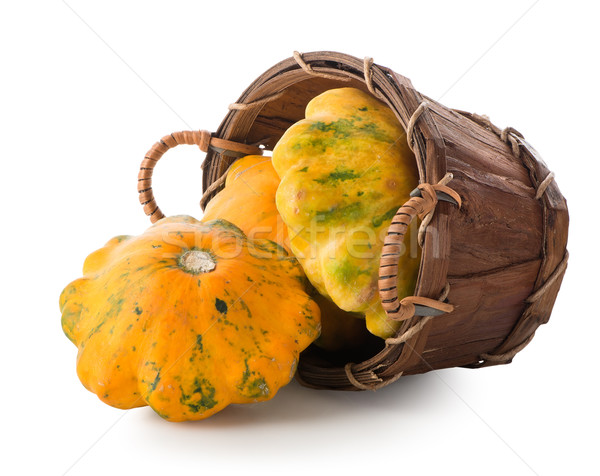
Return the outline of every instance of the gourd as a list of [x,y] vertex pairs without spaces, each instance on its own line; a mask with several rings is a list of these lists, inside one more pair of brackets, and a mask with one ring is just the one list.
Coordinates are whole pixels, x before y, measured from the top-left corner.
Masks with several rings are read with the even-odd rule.
[[275,196],[280,180],[272,165],[270,157],[251,155],[239,159],[231,165],[227,173],[224,189],[209,201],[204,212],[203,220],[223,219],[235,224],[250,238],[259,238],[272,240],[289,250],[289,243],[287,229],[275,205]]
[[[367,93],[353,88],[327,90],[310,101],[306,108],[306,118],[293,125],[286,131],[273,150],[273,165],[281,179],[276,196],[277,208],[289,229],[291,249],[300,262],[307,276],[320,293],[331,298],[342,310],[364,314],[368,331],[383,338],[393,335],[399,327],[399,323],[388,319],[380,303],[377,286],[379,265],[385,233],[398,209],[409,197],[410,192],[419,184],[416,162],[406,140],[405,132],[390,109]],[[400,261],[398,288],[400,299],[414,291],[420,260],[418,246],[407,237],[408,246]]]
[[149,405],[163,418],[174,421],[203,419],[221,410],[231,403],[247,403],[268,400],[294,376],[299,354],[320,334],[319,308],[305,291],[304,276],[296,260],[288,255],[276,244],[267,240],[249,240],[239,228],[223,219],[202,223],[189,216],[163,218],[141,235],[115,237],[85,260],[82,277],[67,286],[60,296],[63,331],[78,348],[77,373],[84,386],[109,405],[124,409]]
[[[203,220],[222,218],[235,224],[250,237],[259,237],[272,240],[289,250],[288,230],[277,209],[275,198],[280,179],[272,164],[270,157],[250,155],[237,160],[228,170],[224,188],[206,205]],[[319,306],[321,317],[321,334],[314,344],[328,351],[338,351],[346,349],[359,348],[365,343],[367,331],[360,315],[343,311],[329,299],[320,295],[313,289],[308,291]]]

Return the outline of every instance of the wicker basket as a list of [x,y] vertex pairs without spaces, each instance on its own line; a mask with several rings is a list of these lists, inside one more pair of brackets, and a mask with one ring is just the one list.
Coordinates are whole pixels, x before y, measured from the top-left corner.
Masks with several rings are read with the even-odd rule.
[[[369,91],[392,109],[404,127],[415,154],[422,184],[437,184],[453,177],[449,185],[460,196],[461,206],[443,200],[444,193],[437,190],[437,197],[427,203],[419,197],[410,199],[425,219],[422,225],[422,258],[414,300],[403,303],[410,313],[395,337],[355,355],[329,354],[310,347],[301,357],[297,375],[301,383],[311,387],[344,390],[375,389],[388,384],[401,376],[456,366],[477,367],[507,363],[530,342],[538,326],[548,320],[567,265],[568,213],[566,203],[546,165],[519,132],[511,128],[500,130],[485,117],[450,109],[416,91],[409,80],[387,68],[343,54],[331,52],[314,52],[294,55],[268,70],[252,83],[234,104],[215,133],[182,133],[165,137],[148,153],[140,173],[140,199],[154,220],[162,216],[152,197],[150,179],[153,165],[167,149],[179,143],[195,143],[208,152],[204,163],[202,207],[220,190],[226,170],[238,155],[272,149],[288,127],[304,117],[305,106],[312,98],[328,89],[350,86]],[[432,300],[444,301],[446,305],[427,307]]]

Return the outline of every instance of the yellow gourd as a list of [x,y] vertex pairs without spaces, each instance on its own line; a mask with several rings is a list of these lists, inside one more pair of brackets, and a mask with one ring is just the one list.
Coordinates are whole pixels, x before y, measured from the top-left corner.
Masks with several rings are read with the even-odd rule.
[[[394,335],[400,324],[388,319],[380,303],[378,291],[378,271],[385,233],[396,211],[409,197],[409,193],[419,184],[415,159],[407,143],[404,131],[391,110],[367,93],[353,88],[342,88],[327,91],[316,97],[306,107],[306,118],[290,127],[279,141],[273,151],[273,165],[281,179],[276,196],[277,207],[289,230],[291,250],[298,259],[313,285],[343,310],[365,314],[367,328],[374,334],[384,338]],[[408,248],[401,258],[398,287],[400,298],[413,293],[420,261],[418,248],[413,240],[407,239]]]

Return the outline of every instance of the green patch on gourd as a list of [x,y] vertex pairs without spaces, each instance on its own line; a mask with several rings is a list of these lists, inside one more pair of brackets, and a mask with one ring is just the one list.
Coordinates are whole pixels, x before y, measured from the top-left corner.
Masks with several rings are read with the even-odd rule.
[[263,377],[256,377],[252,378],[252,376],[256,374],[254,371],[250,371],[248,364],[248,359],[244,359],[245,369],[242,375],[242,380],[240,384],[237,388],[244,397],[251,398],[257,398],[267,396],[270,392],[268,385]]
[[73,333],[74,322],[71,320],[65,320],[64,315],[63,313],[63,320],[62,325],[63,331],[67,337],[73,344],[77,345],[77,342]]
[[149,393],[151,393],[155,390],[157,386],[160,381],[161,377],[160,375],[160,371],[158,371],[155,377],[154,381],[149,384]]
[[350,284],[354,283],[357,278],[361,275],[370,275],[370,271],[368,270],[361,269],[354,264],[348,259],[343,259],[340,261],[336,261],[330,265],[331,271],[336,280],[345,284]]
[[307,131],[317,131],[325,133],[333,132],[333,136],[338,139],[348,138],[352,134],[354,129],[354,121],[343,118],[338,120],[327,123],[320,121],[312,122]]
[[384,131],[380,129],[380,128],[377,124],[373,122],[369,122],[360,126],[359,130],[364,133],[368,134],[370,136],[375,140],[383,142],[394,142],[399,138],[394,138]]
[[[237,387],[243,386],[246,384],[252,373],[249,368],[248,362],[248,358],[244,359],[244,363],[245,369],[242,375],[242,379],[241,384]],[[243,347],[242,349],[241,348],[242,352],[244,351]]]
[[350,221],[357,220],[363,217],[364,213],[364,210],[360,202],[354,202],[344,206],[333,207],[332,209],[324,211],[317,211],[315,214],[319,222],[328,223],[343,221]]
[[316,131],[324,133],[333,133],[333,138],[338,139],[347,139],[355,135],[365,134],[378,141],[387,142],[393,142],[397,138],[393,138],[379,127],[377,123],[373,122],[368,122],[357,125],[354,120],[350,120],[345,118],[341,118],[336,121],[329,122],[317,121],[311,123],[307,130],[308,132],[312,132]]
[[64,307],[62,314],[61,321],[63,331],[70,341],[77,345],[73,332],[76,325],[79,321],[81,316],[81,305],[69,306],[72,307],[76,307],[75,311],[68,307]]
[[260,377],[251,380],[246,386],[240,389],[242,395],[248,398],[256,398],[265,397],[269,395],[270,391],[269,387],[264,378]]
[[381,226],[385,221],[390,220],[394,217],[400,206],[396,206],[383,214],[372,218],[372,225],[377,228]]
[[134,310],[135,314],[140,315],[142,314],[143,310],[138,306],[136,306]]
[[180,403],[187,406],[193,413],[197,413],[211,409],[218,403],[215,399],[216,390],[210,383],[208,380],[204,379],[195,378],[193,383],[194,387],[190,395],[186,394],[181,386],[180,387],[181,392]]
[[323,185],[331,185],[335,186],[339,182],[355,179],[361,177],[361,175],[355,173],[354,170],[346,168],[342,166],[337,166],[335,170],[328,174],[323,175],[322,177],[317,179],[312,179],[316,182]]
[[120,314],[122,310],[123,304],[125,303],[125,299],[122,297],[118,297],[114,295],[116,294],[112,294],[108,297],[107,302],[111,304],[111,306],[105,315],[110,316],[114,316]]
[[[334,147],[337,143],[336,139],[320,137],[318,138],[311,138],[309,141],[310,146],[315,149],[321,152],[326,152],[328,148]],[[299,148],[303,148],[302,144]]]
[[246,302],[243,299],[239,298],[236,302],[246,313],[248,318],[252,319],[252,313]]
[[106,319],[104,319],[95,327],[90,331],[87,337],[87,341],[88,340],[95,334],[99,332],[102,327],[106,322]]
[[238,227],[234,224],[226,220],[220,219],[217,219],[206,222],[206,226],[213,228],[213,227],[221,229],[232,232],[236,236],[242,237],[246,237],[245,233]]
[[215,308],[222,314],[227,314],[228,310],[228,306],[227,306],[226,302],[218,298],[215,298]]
[[284,247],[273,241],[268,239],[258,239],[253,241],[252,246],[258,250],[268,253],[266,256],[259,253],[256,256],[252,253],[255,257],[267,259],[272,259],[274,254],[278,256],[288,256],[288,252],[286,251]]
[[196,338],[196,348],[197,348],[199,352],[203,352],[202,335],[198,334]]

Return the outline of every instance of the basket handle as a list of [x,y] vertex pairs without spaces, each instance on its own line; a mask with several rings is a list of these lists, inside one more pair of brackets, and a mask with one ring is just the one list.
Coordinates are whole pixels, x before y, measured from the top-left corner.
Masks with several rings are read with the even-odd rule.
[[447,201],[456,205],[460,208],[461,202],[460,196],[453,190],[440,182],[434,185],[423,183],[411,193],[411,197],[396,213],[387,232],[380,261],[379,276],[379,292],[382,305],[388,317],[393,320],[404,320],[416,316],[434,316],[453,311],[454,306],[437,300],[418,296],[408,296],[399,301],[397,287],[399,259],[402,253],[402,247],[406,231],[411,222],[417,215],[422,219],[428,214],[433,211],[439,200]]
[[236,157],[241,157],[247,155],[262,155],[262,148],[214,137],[209,131],[201,130],[199,131],[188,131],[176,132],[165,136],[156,143],[152,147],[146,154],[140,166],[138,177],[138,190],[140,202],[143,206],[145,214],[150,216],[151,222],[154,223],[165,216],[158,206],[154,197],[152,187],[152,176],[155,165],[165,152],[181,144],[196,145],[204,152],[208,152],[209,148],[224,155]]

